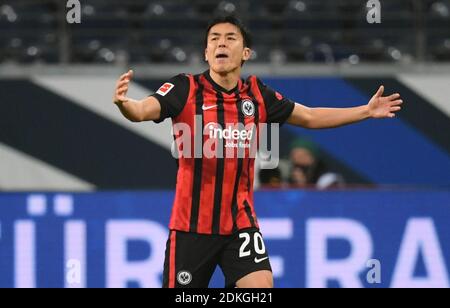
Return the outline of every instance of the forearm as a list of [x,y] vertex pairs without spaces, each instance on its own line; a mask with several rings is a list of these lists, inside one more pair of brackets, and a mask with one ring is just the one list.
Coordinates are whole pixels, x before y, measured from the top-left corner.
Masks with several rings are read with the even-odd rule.
[[370,118],[378,119],[385,118],[391,118],[395,117],[395,112],[401,110],[400,105],[404,102],[400,98],[400,94],[396,93],[389,96],[382,96],[384,89],[382,85],[377,92],[370,100],[368,104],[356,107],[346,108],[310,108],[301,104],[296,103],[293,111],[288,120],[288,123],[294,125],[313,129],[332,128],[354,123]]
[[289,124],[303,127],[313,129],[333,128],[361,121],[370,117],[369,109],[367,105],[357,107],[345,108],[310,108],[297,103],[288,121]]
[[142,103],[143,102],[131,99],[123,102],[117,102],[115,103],[118,107],[122,114],[129,120],[133,122],[139,122],[143,120],[142,115]]
[[311,115],[310,124],[309,128],[317,129],[326,128],[332,128],[354,123],[370,118],[369,110],[367,104],[362,106],[347,108],[311,108]]

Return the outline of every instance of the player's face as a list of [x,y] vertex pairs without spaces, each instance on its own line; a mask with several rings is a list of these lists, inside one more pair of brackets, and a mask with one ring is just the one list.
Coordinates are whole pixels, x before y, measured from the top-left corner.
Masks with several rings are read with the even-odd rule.
[[248,48],[244,47],[244,42],[243,37],[238,27],[229,23],[223,23],[213,26],[210,30],[207,39],[207,46],[205,52],[205,57],[209,64],[212,70],[220,74],[228,73],[240,68],[242,61],[247,61],[250,57],[252,51]]

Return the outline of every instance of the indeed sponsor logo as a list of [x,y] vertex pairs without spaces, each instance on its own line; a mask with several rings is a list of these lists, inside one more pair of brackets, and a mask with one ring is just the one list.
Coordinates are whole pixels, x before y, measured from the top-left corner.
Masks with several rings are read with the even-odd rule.
[[173,157],[177,159],[182,158],[204,158],[208,159],[219,158],[256,158],[257,153],[262,162],[265,162],[259,167],[263,169],[272,169],[277,167],[279,162],[279,125],[276,123],[255,123],[251,122],[246,125],[243,123],[225,123],[224,128],[221,124],[214,122],[209,122],[204,124],[202,116],[196,116],[194,123],[177,122],[173,126],[174,141],[171,150]]
[[248,130],[244,129],[239,129],[232,125],[228,126],[228,128],[223,129],[219,124],[215,123],[206,124],[205,132],[211,139],[215,139],[234,140],[248,141],[252,140],[253,132],[252,128]]

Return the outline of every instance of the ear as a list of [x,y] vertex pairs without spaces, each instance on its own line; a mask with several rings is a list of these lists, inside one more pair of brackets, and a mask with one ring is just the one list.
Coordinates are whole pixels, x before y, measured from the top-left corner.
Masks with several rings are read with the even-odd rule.
[[252,50],[250,49],[251,48],[245,47],[243,51],[243,60],[246,61],[250,59],[252,52]]
[[207,55],[208,51],[206,48],[205,50],[204,54],[205,52],[204,57],[205,61],[208,62],[208,56]]

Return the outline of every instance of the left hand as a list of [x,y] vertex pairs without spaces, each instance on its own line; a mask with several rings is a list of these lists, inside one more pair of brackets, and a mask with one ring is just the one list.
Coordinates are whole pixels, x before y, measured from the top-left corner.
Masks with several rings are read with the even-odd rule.
[[368,104],[369,113],[370,117],[375,118],[391,118],[395,117],[395,113],[401,110],[400,105],[404,102],[400,98],[400,94],[397,93],[389,96],[382,96],[384,91],[384,86],[380,86],[377,92],[371,99]]

